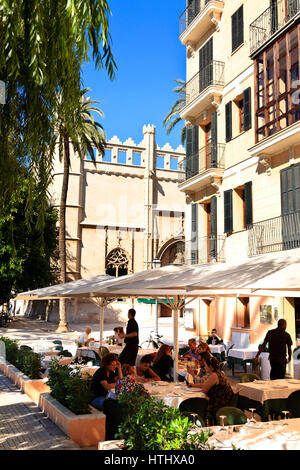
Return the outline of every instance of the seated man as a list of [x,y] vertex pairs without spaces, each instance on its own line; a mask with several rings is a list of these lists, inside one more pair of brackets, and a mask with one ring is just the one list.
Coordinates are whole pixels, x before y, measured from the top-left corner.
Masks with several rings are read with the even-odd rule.
[[88,346],[91,341],[95,341],[94,338],[89,338],[90,332],[91,334],[92,329],[91,327],[87,327],[84,333],[81,334],[79,338],[75,341],[77,343],[78,347],[87,346]]
[[192,339],[189,340],[188,343],[190,349],[189,350],[185,355],[184,353],[184,358],[190,359],[193,360],[198,360],[198,356],[199,354],[196,341],[193,337]]
[[140,361],[139,365],[136,366],[136,379],[140,381],[140,382],[155,381],[159,381],[161,380],[159,376],[150,368],[152,359],[151,355],[150,354],[142,357]]
[[207,343],[208,344],[214,345],[223,344],[223,340],[217,335],[217,331],[216,329],[212,329],[211,336],[208,338]]
[[121,365],[117,359],[117,355],[110,353],[103,356],[101,367],[97,370],[93,376],[92,381],[92,386],[91,386],[94,397],[93,401],[90,403],[93,407],[99,410],[102,410],[104,401],[109,391],[115,388],[117,380],[123,378],[122,370]]

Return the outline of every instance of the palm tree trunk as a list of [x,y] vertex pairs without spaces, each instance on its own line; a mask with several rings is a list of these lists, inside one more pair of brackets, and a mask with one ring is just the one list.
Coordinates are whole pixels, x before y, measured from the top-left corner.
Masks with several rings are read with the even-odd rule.
[[[64,283],[67,281],[66,276],[66,270],[67,266],[66,257],[66,208],[68,189],[69,179],[70,157],[70,152],[68,135],[65,132],[64,139],[64,166],[63,181],[62,185],[60,205],[59,220],[59,250],[60,272],[61,282]],[[57,332],[68,332],[67,318],[66,303],[67,303],[66,299],[60,299],[59,304],[59,324]]]

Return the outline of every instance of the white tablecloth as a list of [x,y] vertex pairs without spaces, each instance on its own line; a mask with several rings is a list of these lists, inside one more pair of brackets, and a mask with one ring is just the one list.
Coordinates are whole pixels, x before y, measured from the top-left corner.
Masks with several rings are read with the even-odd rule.
[[244,360],[247,360],[254,359],[258,351],[257,350],[247,349],[231,349],[228,354],[229,357],[232,357]]
[[232,450],[231,444],[234,444],[237,449],[244,450],[300,450],[300,418],[287,420],[288,425],[282,425],[283,421],[276,421],[263,423],[259,422],[253,425],[246,424],[241,426],[235,427],[240,432],[232,432],[227,429],[231,426],[226,426],[227,431],[220,431],[219,427],[210,428],[215,434],[209,439],[209,443],[215,446],[221,450],[224,449]]
[[[203,393],[196,389],[189,389],[185,384],[164,382],[147,382],[143,384],[145,388],[150,394],[150,395],[162,400],[168,406],[179,407],[180,403],[185,400],[189,398],[198,397],[207,399],[207,396]],[[114,390],[111,390],[106,398],[111,398],[116,399],[116,396]]]
[[294,373],[294,378],[296,379],[300,379],[300,360],[295,360],[293,361]]
[[261,371],[261,376],[262,380],[270,380],[270,376],[271,366],[269,360],[269,353],[265,352],[264,352],[262,353],[261,353],[259,357],[260,357]]
[[263,381],[256,381],[249,383],[238,383],[236,386],[236,392],[241,395],[262,403],[267,400],[272,399],[286,399],[291,393],[295,391],[300,390],[300,380],[290,379],[281,379],[283,380]]
[[225,345],[221,344],[217,345],[211,345],[210,343],[209,347],[212,353],[216,353],[221,354],[223,351],[224,353],[226,349]]

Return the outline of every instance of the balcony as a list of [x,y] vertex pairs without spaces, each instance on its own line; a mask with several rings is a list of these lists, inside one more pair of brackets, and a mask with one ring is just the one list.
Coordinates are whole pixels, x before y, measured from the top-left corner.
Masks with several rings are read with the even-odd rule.
[[211,143],[203,148],[196,154],[186,158],[180,162],[179,187],[182,191],[193,191],[202,189],[203,187],[211,185],[217,187],[220,185],[225,167],[225,144],[213,144]]
[[214,25],[218,28],[218,24],[221,18],[224,6],[224,2],[220,0],[192,0],[188,6],[180,16],[179,20],[180,26],[180,39],[183,45],[187,45],[195,43]]
[[258,52],[260,48],[268,43],[270,39],[286,25],[294,20],[300,11],[300,0],[279,0],[274,3],[261,14],[250,26],[250,51],[251,55]]
[[214,102],[217,106],[220,103],[225,82],[224,79],[224,70],[225,66],[224,62],[217,61],[213,60],[202,69],[190,80],[186,84],[182,91],[185,93],[186,104],[180,112],[181,118],[185,120],[192,121],[207,108],[211,107]]
[[248,246],[249,256],[253,256],[273,252],[293,249],[300,247],[300,211],[297,211],[290,214],[284,215],[258,222],[253,224],[252,228],[248,232]]
[[188,265],[209,263],[214,262],[225,262],[225,245],[226,235],[218,235],[216,236],[209,236],[201,237],[197,239],[186,242],[186,257],[185,261]]

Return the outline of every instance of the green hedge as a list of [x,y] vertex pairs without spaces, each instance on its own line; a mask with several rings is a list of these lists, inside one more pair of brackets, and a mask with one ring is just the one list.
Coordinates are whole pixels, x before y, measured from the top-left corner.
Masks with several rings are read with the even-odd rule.
[[5,337],[0,337],[0,340],[4,342],[6,350],[6,360],[10,363],[16,367],[28,377],[33,380],[41,378],[41,368],[42,370],[41,361],[41,356],[35,353],[31,350],[23,349],[19,348],[18,341]]
[[63,405],[77,415],[90,413],[89,405],[93,398],[93,394],[91,389],[92,377],[86,374],[86,378],[83,379],[80,374],[80,367],[73,370],[67,365],[60,365],[56,359],[53,359],[50,364],[47,385],[50,387],[52,396]]

